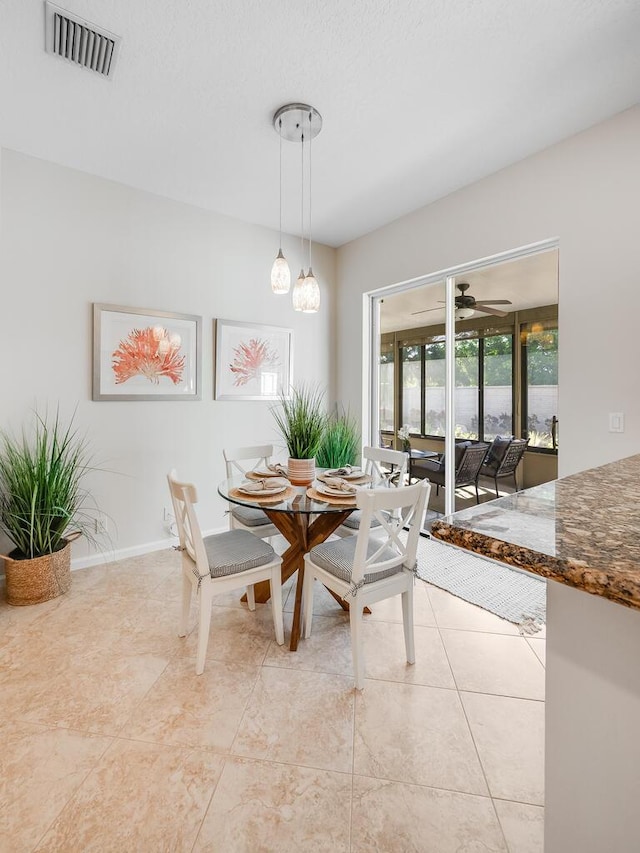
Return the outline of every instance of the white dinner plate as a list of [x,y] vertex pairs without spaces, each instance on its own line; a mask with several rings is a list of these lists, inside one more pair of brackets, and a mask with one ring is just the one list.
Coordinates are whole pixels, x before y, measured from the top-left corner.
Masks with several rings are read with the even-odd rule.
[[346,492],[342,490],[331,487],[321,482],[317,484],[316,489],[319,493],[328,495],[333,496],[338,496],[347,498],[351,497],[355,497],[356,492]]
[[254,490],[256,489],[246,489],[241,486],[237,487],[238,491],[245,495],[250,496],[263,497],[269,495],[276,495],[281,493],[287,490],[288,486],[287,485],[283,485],[273,489],[266,489],[259,491]]
[[340,469],[329,469],[323,472],[323,477],[339,477],[345,480],[353,480],[360,479],[364,476],[364,472],[361,468],[347,475],[338,474],[337,471]]

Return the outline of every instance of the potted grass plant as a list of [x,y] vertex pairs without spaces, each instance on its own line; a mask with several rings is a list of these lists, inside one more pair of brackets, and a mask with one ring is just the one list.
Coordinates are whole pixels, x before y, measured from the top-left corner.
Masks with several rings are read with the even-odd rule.
[[346,465],[357,465],[360,460],[360,434],[357,422],[347,413],[343,411],[336,413],[328,419],[326,425],[322,441],[316,457],[316,464],[322,468],[339,468]]
[[323,438],[326,421],[326,416],[323,405],[324,394],[318,389],[305,386],[292,389],[289,397],[282,395],[279,406],[272,409],[273,416],[285,443],[289,455],[288,464],[288,477],[293,485],[310,485],[315,477],[315,458]]
[[70,542],[81,534],[94,542],[95,508],[82,482],[90,469],[90,455],[86,439],[78,433],[72,422],[64,424],[57,413],[52,419],[36,413],[30,430],[23,429],[19,437],[3,432],[0,436],[0,526],[15,547],[5,558],[6,593],[9,604],[20,605],[39,603],[67,592],[71,585],[70,562]]

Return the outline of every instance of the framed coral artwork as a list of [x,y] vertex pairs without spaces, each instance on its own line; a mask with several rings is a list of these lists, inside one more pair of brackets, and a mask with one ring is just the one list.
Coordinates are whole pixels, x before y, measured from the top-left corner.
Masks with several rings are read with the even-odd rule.
[[93,304],[93,401],[188,400],[199,400],[201,396],[200,362],[201,356],[201,317],[190,315],[104,304]]
[[218,319],[214,324],[216,346],[214,395],[216,400],[278,400],[283,393],[288,396],[292,380],[292,364],[293,354],[291,329]]

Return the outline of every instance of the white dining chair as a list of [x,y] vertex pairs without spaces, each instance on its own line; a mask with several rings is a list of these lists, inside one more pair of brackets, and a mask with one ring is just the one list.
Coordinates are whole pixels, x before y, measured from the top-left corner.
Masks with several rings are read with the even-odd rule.
[[[225,461],[227,479],[238,474],[245,476],[250,472],[269,465],[273,454],[273,445],[259,445],[222,450]],[[262,510],[258,508],[246,507],[241,505],[229,504],[229,523],[230,529],[242,529],[260,538],[268,538],[278,535],[279,531]]]
[[[398,451],[391,449],[368,446],[363,448],[363,457],[365,461],[365,474],[372,478],[373,487],[384,484],[391,486],[401,486],[405,484],[408,467],[408,454],[402,451]],[[343,537],[356,534],[360,528],[362,513],[356,509],[335,531],[336,535]],[[375,517],[371,523],[373,528],[380,527]]]
[[[364,670],[362,627],[364,608],[378,601],[400,594],[402,598],[403,621],[407,663],[413,664],[415,660],[413,614],[413,588],[418,540],[432,486],[424,480],[416,484],[395,488],[361,489],[357,495],[357,505],[363,515],[358,535],[325,542],[316,546],[306,555],[303,594],[303,615],[304,637],[310,637],[312,628],[314,583],[316,579],[350,604],[350,625],[355,686],[358,690],[364,687]],[[373,520],[377,521],[384,536],[374,535],[370,525]]]
[[194,589],[199,599],[198,637],[196,665],[196,674],[203,674],[209,635],[213,599],[215,595],[246,587],[249,610],[255,610],[254,584],[263,580],[270,583],[272,611],[276,640],[281,646],[284,642],[281,584],[281,559],[269,544],[243,530],[232,530],[203,538],[194,506],[197,501],[197,493],[194,484],[179,482],[176,473],[173,469],[167,476],[178,530],[179,546],[182,556],[182,608],[179,636],[184,637],[187,633],[192,593]]

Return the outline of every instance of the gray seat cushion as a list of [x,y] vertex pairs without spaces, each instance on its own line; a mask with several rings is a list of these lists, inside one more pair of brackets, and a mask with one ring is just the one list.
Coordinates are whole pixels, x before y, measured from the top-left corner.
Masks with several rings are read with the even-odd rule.
[[[361,522],[362,514],[361,510],[356,510],[343,522],[343,526],[352,529],[359,530]],[[381,526],[380,522],[375,518],[373,518],[370,525],[371,528],[377,527]]]
[[[334,541],[326,542],[314,547],[310,552],[313,562],[336,577],[348,583],[351,583],[352,569],[357,540],[354,535],[346,538]],[[363,583],[367,584],[395,574],[402,570],[402,558],[389,548],[386,547],[378,559],[382,560],[396,558],[398,564],[380,572],[365,574]],[[380,546],[380,542],[370,541],[367,548],[367,557],[372,556]]]
[[204,542],[210,573],[212,578],[229,576],[271,562],[276,556],[274,549],[267,543],[248,532],[243,530],[234,530],[205,537]]
[[239,505],[234,507],[231,511],[233,517],[243,524],[249,527],[257,527],[271,523],[264,511],[260,509]]

